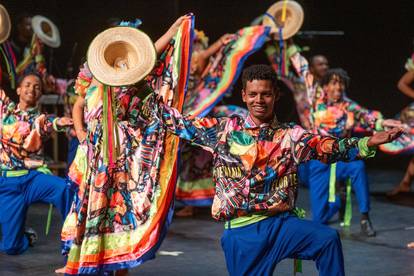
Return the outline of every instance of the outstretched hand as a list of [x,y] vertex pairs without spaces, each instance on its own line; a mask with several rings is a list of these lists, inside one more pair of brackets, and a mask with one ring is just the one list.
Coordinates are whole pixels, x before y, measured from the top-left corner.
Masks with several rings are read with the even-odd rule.
[[220,41],[223,44],[221,45],[226,45],[234,39],[235,35],[233,34],[223,34],[225,35],[221,36]]
[[66,117],[62,117],[58,119],[56,123],[58,127],[63,128],[63,127],[72,126],[73,124],[73,120],[70,118]]
[[398,120],[392,119],[387,119],[382,122],[382,126],[385,128],[402,128],[404,127],[402,122]]
[[183,22],[184,21],[187,19],[191,18],[192,15],[190,14],[186,14],[186,15],[179,17],[171,26],[168,31],[174,35],[176,34],[179,28]]
[[392,141],[399,137],[403,132],[404,130],[401,128],[394,127],[393,129],[378,132],[369,138],[367,145],[370,147],[378,146]]

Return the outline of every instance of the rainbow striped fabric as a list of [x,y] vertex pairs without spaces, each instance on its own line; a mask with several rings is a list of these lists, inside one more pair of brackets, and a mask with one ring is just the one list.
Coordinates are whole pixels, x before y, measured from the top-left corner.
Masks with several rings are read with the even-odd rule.
[[203,76],[203,81],[192,91],[188,91],[186,98],[186,102],[191,103],[191,106],[184,106],[185,111],[189,110],[188,114],[190,118],[206,116],[214,106],[218,104],[224,95],[230,91],[237,80],[242,70],[245,60],[252,54],[262,47],[270,30],[268,27],[260,26],[252,26],[243,28],[236,33],[234,40],[221,49],[212,63],[208,71],[207,75]]
[[[396,119],[399,119],[403,123],[409,126],[411,130],[409,133],[404,133],[397,139],[390,143],[384,144],[380,146],[380,150],[388,154],[395,155],[410,155],[414,154],[414,103],[411,103],[398,114],[397,113]],[[408,71],[414,71],[414,53],[408,58],[405,64],[405,69]]]
[[[151,121],[143,123],[139,118],[149,112],[150,107],[146,104],[140,106],[133,103],[137,98],[128,96],[128,90],[122,90],[115,93],[118,106],[118,120],[115,126],[120,134],[120,153],[112,170],[105,167],[102,150],[102,117],[98,108],[102,103],[102,94],[99,89],[88,87],[86,95],[88,126],[88,135],[84,144],[78,152],[70,172],[71,180],[79,183],[78,200],[74,202],[72,209],[65,222],[62,232],[63,249],[68,258],[65,271],[66,275],[93,274],[103,275],[107,272],[135,267],[147,260],[154,258],[171,222],[174,191],[177,177],[177,159],[179,138],[170,134],[156,122]],[[193,18],[184,21],[175,37],[161,56],[159,64],[147,79],[148,85],[166,104],[181,110],[184,100],[188,77],[193,31]],[[100,126],[92,129],[93,125]]]

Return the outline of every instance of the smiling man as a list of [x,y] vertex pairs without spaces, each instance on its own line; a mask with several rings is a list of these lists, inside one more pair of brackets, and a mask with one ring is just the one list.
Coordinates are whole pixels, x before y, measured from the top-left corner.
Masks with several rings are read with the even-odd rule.
[[30,244],[33,233],[25,233],[24,227],[26,215],[29,205],[36,202],[53,203],[61,212],[63,218],[69,210],[73,194],[67,185],[64,179],[44,173],[48,171],[44,162],[43,149],[43,141],[55,130],[59,130],[72,124],[72,120],[68,118],[60,118],[40,113],[37,105],[42,92],[42,83],[40,77],[32,72],[21,78],[18,83],[17,94],[20,102],[16,104],[7,97],[4,91],[0,89],[0,206],[8,212],[0,212],[0,220],[2,235],[0,242],[0,251],[12,255],[23,253]]
[[286,258],[297,258],[315,261],[320,275],[344,275],[344,266],[341,244],[337,231],[321,224],[300,219],[295,214],[295,204],[297,193],[297,167],[299,163],[314,159],[328,163],[340,160],[348,161],[372,156],[376,146],[394,139],[401,134],[401,129],[396,129],[378,133],[371,137],[339,139],[309,133],[297,125],[279,123],[274,113],[274,103],[279,99],[279,91],[276,85],[276,76],[269,65],[254,65],[245,69],[242,78],[243,85],[242,96],[250,114],[245,118],[236,115],[229,118],[198,118],[191,120],[184,117],[176,110],[164,105],[160,102],[156,105],[150,104],[154,118],[175,134],[213,153],[213,172],[216,192],[212,208],[212,215],[215,220],[225,221],[225,229],[221,241],[230,275],[272,275],[276,264]]

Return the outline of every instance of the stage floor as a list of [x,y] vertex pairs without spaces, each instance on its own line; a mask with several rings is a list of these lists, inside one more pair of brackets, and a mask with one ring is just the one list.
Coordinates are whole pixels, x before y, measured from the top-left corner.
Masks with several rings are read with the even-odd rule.
[[[353,196],[353,224],[350,229],[346,231],[340,228],[338,222],[334,222],[330,225],[339,230],[341,234],[345,259],[346,274],[360,276],[380,276],[414,275],[414,250],[409,250],[405,247],[407,242],[414,241],[414,208],[391,203],[382,195],[401,179],[403,171],[383,171],[370,169],[369,174],[372,203],[371,219],[377,232],[377,238],[364,238],[359,235],[359,215],[355,198]],[[195,218],[189,219],[175,218],[155,260],[149,261],[131,271],[130,275],[226,275],[226,270],[224,257],[220,243],[223,225],[212,220],[209,215],[209,210],[205,209]],[[8,256],[0,253],[0,275],[54,275],[54,270],[63,265],[59,250],[59,232],[61,224],[58,213],[54,211],[53,224],[49,236],[45,237],[44,231],[46,222],[48,206],[41,204],[36,204],[30,208],[27,225],[33,227],[39,234],[38,243],[24,254],[19,256]],[[285,260],[276,267],[275,275],[293,275],[293,260]],[[301,188],[299,192],[298,205],[309,211],[308,190]],[[303,276],[318,275],[314,263],[310,261],[303,261]],[[414,202],[414,197],[411,193],[411,202]]]

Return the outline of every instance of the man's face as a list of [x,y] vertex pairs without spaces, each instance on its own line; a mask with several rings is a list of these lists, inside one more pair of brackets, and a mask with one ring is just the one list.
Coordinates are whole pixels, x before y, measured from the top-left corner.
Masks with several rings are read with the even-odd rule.
[[24,43],[28,43],[31,41],[33,34],[32,26],[31,24],[32,18],[30,17],[24,17],[17,26],[17,28],[20,39],[22,39]]
[[313,62],[310,69],[312,74],[318,79],[321,79],[326,73],[329,68],[328,59],[327,61],[326,57],[320,55],[315,57],[314,56]]
[[253,80],[251,81],[247,81],[246,86],[242,91],[242,100],[246,103],[248,110],[255,122],[259,124],[270,121],[273,117],[273,113],[274,103],[277,101],[279,93],[273,88],[271,80]]
[[331,78],[331,79],[328,84],[324,85],[323,89],[327,94],[328,100],[331,102],[335,102],[333,103],[340,101],[345,90],[345,85],[343,81],[344,80],[341,80],[339,76],[335,75]]
[[29,107],[35,107],[42,93],[41,92],[41,81],[37,76],[33,75],[29,75],[24,78],[24,79],[20,85],[17,89],[17,93],[19,96],[19,102]]

